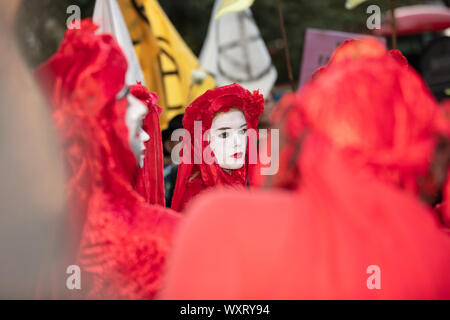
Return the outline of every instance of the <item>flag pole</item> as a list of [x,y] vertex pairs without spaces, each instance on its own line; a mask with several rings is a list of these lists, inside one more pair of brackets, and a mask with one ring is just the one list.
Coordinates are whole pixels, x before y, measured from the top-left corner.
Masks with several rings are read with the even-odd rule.
[[397,33],[396,26],[395,7],[395,0],[390,0],[391,7],[392,21],[392,45],[394,50],[398,49],[397,48]]
[[288,44],[285,27],[284,20],[284,18],[281,6],[281,0],[277,0],[278,11],[283,39],[285,51],[285,55],[289,78],[292,90],[292,91],[296,92],[296,86],[294,81],[291,62]]

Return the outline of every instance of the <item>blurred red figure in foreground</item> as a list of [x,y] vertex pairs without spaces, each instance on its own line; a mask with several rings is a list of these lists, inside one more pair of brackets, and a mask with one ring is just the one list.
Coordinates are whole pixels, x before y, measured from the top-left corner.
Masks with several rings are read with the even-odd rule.
[[81,266],[81,297],[101,299],[136,299],[153,298],[159,288],[166,255],[170,247],[173,230],[178,220],[178,216],[162,207],[148,205],[132,184],[135,180],[138,164],[130,146],[130,131],[135,138],[139,135],[138,119],[130,119],[136,131],[132,131],[133,126],[128,125],[132,98],[128,96],[117,97],[125,85],[125,75],[127,68],[126,58],[111,35],[95,35],[96,26],[89,20],[83,20],[80,30],[68,30],[58,52],[38,69],[37,76],[51,102],[53,118],[62,142],[69,180],[67,188],[72,244],[77,253],[77,259],[69,262]]
[[271,184],[285,188],[291,191],[225,192],[212,193],[196,200],[187,212],[187,219],[178,236],[161,298],[166,299],[433,299],[450,298],[450,237],[442,229],[435,215],[410,192],[402,189],[414,190],[416,178],[426,171],[434,149],[433,118],[437,107],[419,76],[390,54],[383,54],[330,65],[298,94],[284,99],[276,118],[281,128],[280,174],[271,179]]

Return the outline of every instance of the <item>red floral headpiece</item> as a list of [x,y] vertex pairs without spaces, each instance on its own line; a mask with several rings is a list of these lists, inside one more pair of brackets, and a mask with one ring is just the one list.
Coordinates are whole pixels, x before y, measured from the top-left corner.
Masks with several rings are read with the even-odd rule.
[[203,131],[210,128],[214,115],[220,111],[226,111],[233,107],[240,109],[243,113],[247,122],[248,128],[256,129],[259,120],[259,116],[264,112],[264,97],[257,90],[252,93],[238,84],[237,83],[209,90],[194,101],[191,105],[186,108],[186,112],[182,122],[185,129],[189,130],[193,136],[194,121],[202,121]]
[[151,109],[155,110],[158,115],[161,115],[162,111],[161,107],[157,106],[158,96],[155,92],[151,92],[144,86],[139,82],[135,85],[131,85],[130,88],[130,93],[135,97],[142,101],[149,109],[150,112],[150,108]]

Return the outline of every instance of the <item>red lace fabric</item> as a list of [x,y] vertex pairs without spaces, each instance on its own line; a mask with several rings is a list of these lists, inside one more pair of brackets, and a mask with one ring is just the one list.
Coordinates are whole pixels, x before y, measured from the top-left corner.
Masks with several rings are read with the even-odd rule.
[[[238,84],[233,84],[208,91],[197,99],[187,108],[183,121],[184,128],[189,132],[191,137],[190,144],[184,140],[187,150],[190,151],[190,155],[181,155],[181,162],[178,169],[177,180],[172,203],[172,209],[182,211],[187,203],[194,197],[204,190],[208,188],[221,185],[236,188],[245,187],[247,178],[248,156],[249,143],[247,144],[246,163],[241,169],[233,170],[231,174],[224,171],[217,163],[207,164],[200,160],[195,161],[195,146],[200,150],[202,155],[206,152],[211,152],[208,141],[203,141],[203,136],[206,130],[210,129],[213,118],[216,113],[220,111],[226,112],[232,107],[239,108],[243,113],[247,122],[248,129],[256,129],[258,124],[259,118],[264,109],[264,97],[256,91],[252,93],[247,90]],[[202,128],[200,134],[194,135],[194,121],[201,121]],[[196,165],[195,162],[202,162]]]
[[88,19],[82,21],[81,30],[68,30],[58,52],[38,69],[36,75],[50,101],[55,126],[59,134],[67,167],[68,184],[67,191],[71,242],[77,257],[69,259],[70,264],[80,265],[82,284],[81,297],[105,299],[136,299],[153,298],[159,287],[166,256],[171,244],[172,233],[180,217],[161,207],[146,204],[144,198],[134,190],[137,162],[129,146],[125,115],[128,104],[126,97],[118,101],[116,97],[123,87],[127,65],[126,58],[111,35],[95,35],[96,26]]
[[382,46],[372,50],[372,54],[366,56],[365,50],[358,54],[354,52],[366,46],[370,48],[377,46],[376,42],[370,41],[366,43],[362,40],[348,42],[338,49],[329,65],[318,74],[315,79],[305,86],[300,94],[290,96],[285,98],[273,117],[274,121],[285,119],[287,146],[281,157],[281,166],[290,167],[292,175],[285,170],[280,170],[286,175],[278,177],[278,185],[295,187],[299,177],[295,167],[287,163],[300,146],[296,144],[304,133],[304,126],[319,132],[331,140],[335,146],[345,152],[354,164],[369,170],[380,179],[416,193],[418,188],[417,178],[425,174],[431,161],[435,145],[434,128],[434,120],[439,106],[420,76],[405,64],[404,60],[399,58],[399,53],[387,52]]
[[161,134],[159,119],[162,110],[157,104],[158,97],[155,93],[151,92],[145,87],[138,83],[137,85],[130,86],[130,93],[144,103],[148,108],[148,113],[143,122],[143,130],[149,134],[150,140],[145,144],[146,148],[143,168],[138,170],[136,185],[137,190],[144,198],[147,203],[165,206],[164,187],[162,139]]

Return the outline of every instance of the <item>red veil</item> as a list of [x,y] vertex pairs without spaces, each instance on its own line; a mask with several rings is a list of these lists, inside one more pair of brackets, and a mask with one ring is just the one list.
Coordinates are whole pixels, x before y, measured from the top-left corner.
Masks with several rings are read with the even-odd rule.
[[143,122],[143,130],[149,134],[150,139],[146,144],[146,148],[143,168],[138,170],[136,185],[138,191],[148,203],[165,206],[164,188],[163,161],[162,140],[159,121],[159,117],[162,110],[157,104],[158,97],[156,93],[151,92],[144,86],[139,83],[130,87],[130,93],[144,103],[148,108],[148,113]]
[[70,240],[76,257],[69,257],[68,263],[81,266],[82,285],[81,296],[89,298],[128,298],[133,299],[152,298],[159,288],[165,257],[170,246],[173,229],[178,220],[178,216],[163,208],[146,204],[144,198],[134,190],[137,162],[129,146],[125,115],[128,104],[125,97],[118,100],[117,96],[124,86],[127,61],[119,46],[110,35],[95,35],[96,26],[88,19],[83,21],[79,30],[68,30],[58,52],[39,68],[36,75],[50,101],[55,125],[60,136],[66,164],[68,180],[67,191],[69,210]]
[[[195,155],[195,144],[202,153],[208,148],[209,144],[207,141],[203,141],[203,136],[206,130],[210,129],[214,115],[220,111],[226,112],[232,107],[236,107],[242,111],[247,122],[248,128],[256,130],[260,116],[264,109],[264,97],[257,91],[252,93],[236,83],[231,85],[210,90],[195,100],[191,105],[186,108],[186,112],[183,119],[183,126],[189,133],[191,138],[189,141],[185,138],[183,143],[190,155],[183,155],[179,166],[176,185],[172,202],[172,209],[173,209],[181,212],[190,199],[202,191],[208,188],[219,185],[237,187],[242,187],[246,185],[247,179],[247,172],[249,143],[247,144],[246,163],[241,169],[233,170],[230,175],[222,169],[217,163],[207,164],[202,161],[198,164],[193,163],[197,155]],[[201,134],[194,135],[194,121],[201,121]]]

